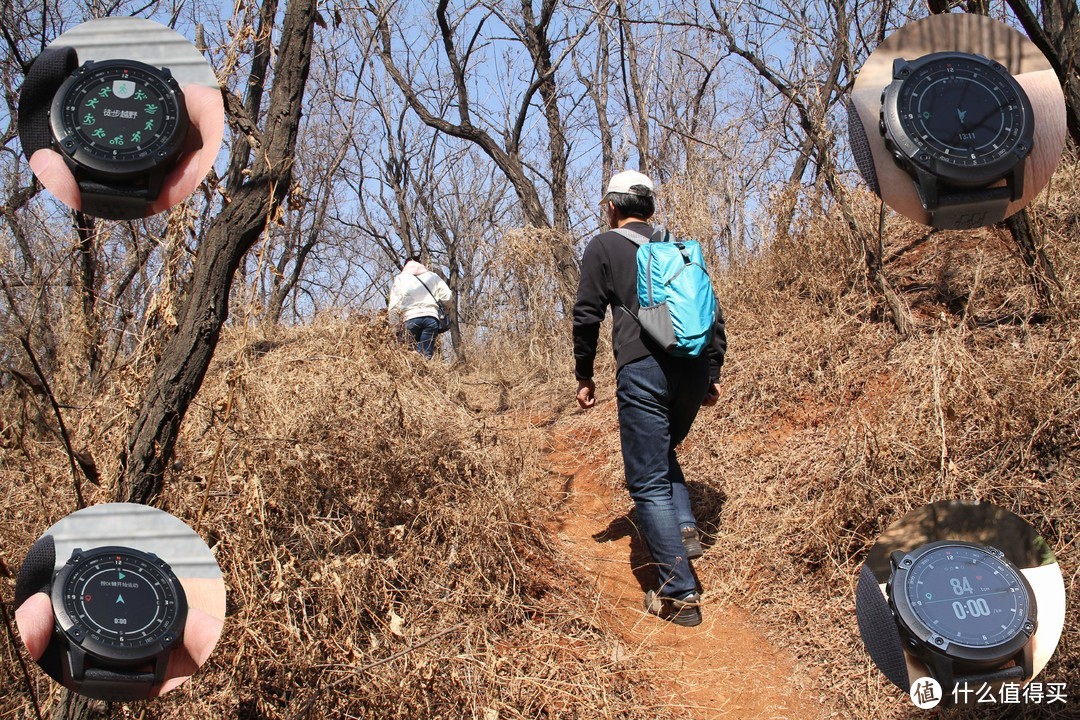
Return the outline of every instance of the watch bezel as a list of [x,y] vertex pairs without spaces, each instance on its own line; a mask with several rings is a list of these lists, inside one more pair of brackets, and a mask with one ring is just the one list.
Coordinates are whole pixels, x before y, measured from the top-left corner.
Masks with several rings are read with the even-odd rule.
[[[86,550],[76,549],[66,563],[55,575],[50,592],[56,630],[70,646],[77,647],[95,660],[103,668],[127,669],[140,666],[152,661],[181,643],[188,610],[186,595],[182,585],[168,564],[153,554],[123,546],[104,546]],[[69,578],[83,565],[101,556],[118,554],[133,556],[156,567],[166,579],[165,587],[172,593],[176,606],[176,611],[171,621],[155,634],[154,640],[139,647],[123,648],[103,642],[93,637],[83,624],[71,616],[64,604],[64,589]]]
[[[901,633],[910,648],[916,650],[916,654],[933,653],[951,660],[958,661],[971,668],[987,668],[999,665],[1012,658],[1029,643],[1037,628],[1037,602],[1032,587],[1021,571],[1000,552],[991,547],[970,542],[955,540],[942,540],[923,545],[904,555],[899,562],[894,562],[886,588],[889,603]],[[946,546],[960,547],[981,552],[999,562],[1014,575],[1027,595],[1026,616],[1013,637],[998,644],[978,647],[945,639],[944,649],[933,642],[939,635],[918,616],[907,593],[907,577],[910,570],[918,565],[919,560],[927,554]]]
[[[963,188],[976,188],[985,186],[1006,176],[1019,164],[1023,163],[1032,151],[1034,139],[1034,117],[1030,100],[1022,87],[1003,65],[980,54],[959,52],[937,52],[911,60],[896,59],[894,67],[893,80],[885,89],[882,96],[881,122],[887,148],[909,173],[922,171],[938,177],[950,185]],[[900,101],[913,75],[924,66],[950,60],[963,60],[980,64],[1007,84],[1016,95],[1020,105],[1024,121],[1013,147],[996,160],[975,165],[959,165],[949,161],[944,155],[929,153],[909,136],[900,119]]]
[[[139,61],[126,59],[112,59],[101,61],[85,61],[67,77],[54,94],[50,108],[49,121],[54,147],[70,165],[83,170],[92,177],[103,180],[124,180],[147,174],[160,167],[168,167],[178,158],[184,146],[190,124],[182,90],[168,69],[156,67]],[[66,127],[63,111],[66,99],[72,91],[88,74],[113,68],[137,69],[153,76],[163,84],[170,93],[166,98],[170,105],[167,111],[175,114],[176,120],[172,135],[153,153],[140,158],[110,159],[99,157],[90,152],[73,128]]]

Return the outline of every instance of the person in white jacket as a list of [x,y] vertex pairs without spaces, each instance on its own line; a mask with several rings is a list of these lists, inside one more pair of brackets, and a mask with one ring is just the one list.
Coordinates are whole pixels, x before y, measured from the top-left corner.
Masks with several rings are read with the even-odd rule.
[[435,340],[439,332],[439,303],[448,303],[452,297],[452,292],[443,280],[420,263],[420,255],[413,255],[406,259],[402,270],[394,279],[388,302],[388,313],[391,324],[403,321],[419,352],[429,359],[433,356]]

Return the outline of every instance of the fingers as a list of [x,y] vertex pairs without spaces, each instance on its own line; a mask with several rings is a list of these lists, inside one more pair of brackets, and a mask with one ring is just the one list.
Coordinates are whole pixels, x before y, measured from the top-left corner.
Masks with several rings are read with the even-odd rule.
[[189,141],[194,137],[190,152],[185,152],[176,166],[165,179],[160,196],[153,204],[153,212],[164,211],[185,200],[195,190],[214,164],[222,141],[224,126],[224,107],[220,91],[215,88],[194,84],[184,88],[185,105],[190,119]]
[[59,153],[51,149],[43,148],[34,152],[30,160],[30,167],[44,187],[63,203],[74,209],[81,209],[81,197],[77,183],[71,171]]
[[189,608],[185,629],[184,646],[198,666],[202,665],[210,656],[222,632],[223,626],[223,621],[211,615],[196,608]]
[[210,656],[222,632],[223,622],[211,615],[196,608],[189,608],[184,633],[183,646],[175,649],[170,657],[166,675],[167,679],[153,694],[162,696],[185,682]]
[[[220,90],[193,83],[184,89],[184,98],[191,125],[189,132],[189,144],[177,164],[164,179],[159,197],[152,205],[152,213],[162,212],[187,199],[211,169],[217,157],[224,131],[224,108]],[[57,152],[47,148],[36,151],[30,161],[31,168],[44,186],[58,199],[73,209],[81,209],[81,196],[78,185],[69,167]]]
[[51,601],[47,594],[39,592],[31,596],[16,610],[15,617],[19,632],[31,656],[35,661],[39,659],[45,651],[50,641],[53,629],[53,617]]

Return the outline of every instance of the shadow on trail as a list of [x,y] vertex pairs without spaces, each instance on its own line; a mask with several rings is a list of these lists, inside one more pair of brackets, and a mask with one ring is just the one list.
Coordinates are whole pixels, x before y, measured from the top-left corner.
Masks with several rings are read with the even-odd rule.
[[[597,543],[607,543],[629,536],[630,542],[630,555],[629,560],[632,571],[642,591],[657,587],[659,583],[653,559],[638,526],[636,512],[633,510],[612,520],[605,529],[591,536]],[[699,483],[690,482],[688,486],[704,550],[707,555],[713,544],[723,506],[726,501],[726,494],[719,490]],[[698,581],[699,591],[702,584]]]

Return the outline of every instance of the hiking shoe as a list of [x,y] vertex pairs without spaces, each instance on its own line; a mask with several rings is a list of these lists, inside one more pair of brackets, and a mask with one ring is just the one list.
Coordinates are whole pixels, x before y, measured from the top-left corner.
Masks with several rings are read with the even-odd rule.
[[648,590],[645,596],[645,608],[649,613],[680,626],[693,627],[702,623],[702,615],[700,607],[700,594],[692,592],[680,599],[659,596],[655,590]]
[[691,560],[699,558],[703,556],[703,549],[698,532],[696,527],[691,526],[681,529],[681,538],[687,553],[687,558]]

